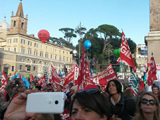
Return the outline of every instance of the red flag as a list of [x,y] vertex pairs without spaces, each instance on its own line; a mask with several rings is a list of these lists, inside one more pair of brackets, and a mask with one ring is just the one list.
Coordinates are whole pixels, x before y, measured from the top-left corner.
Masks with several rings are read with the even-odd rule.
[[30,82],[34,81],[33,75],[31,73],[30,78]]
[[154,80],[157,80],[156,71],[157,70],[155,61],[153,56],[153,52],[152,54],[149,65],[148,79],[147,84],[148,82],[148,86],[152,85]]
[[121,46],[120,57],[133,68],[134,72],[136,72],[136,67],[133,59],[132,56],[128,43],[125,37],[125,35],[123,31],[122,32],[122,39]]
[[0,89],[0,91],[4,90],[5,86],[9,83],[5,73],[4,74],[4,70],[2,73],[1,80],[2,85]]
[[144,85],[144,81],[140,81],[140,85],[139,89],[142,90],[143,90],[145,86]]
[[51,65],[50,71],[49,74],[49,83],[51,83],[54,88],[55,92],[57,88],[57,85],[59,85],[61,81],[62,78],[59,76],[53,66]]
[[107,85],[108,83],[108,81],[115,79],[117,79],[115,73],[113,69],[112,64],[109,64],[105,70],[103,71],[97,76],[92,77],[92,76],[86,79],[88,84],[92,83],[91,84],[93,83],[103,85]]
[[85,74],[86,76],[84,77],[88,78],[90,76],[89,67],[89,63],[90,61],[88,59],[87,64],[85,72],[87,72]]
[[99,84],[103,85],[107,85],[108,81],[115,79],[117,79],[115,73],[113,69],[112,64],[109,64],[105,70],[98,75],[99,80]]
[[83,89],[84,88],[86,83],[85,82],[85,49],[83,45],[83,49],[81,61],[80,70],[77,82],[78,82],[78,89]]
[[40,78],[37,82],[38,82],[40,86],[43,86],[46,82],[46,77],[44,73],[44,76]]
[[64,81],[63,88],[65,92],[68,88],[69,83],[72,82],[73,82],[74,86],[75,84],[75,80],[77,80],[79,71],[79,66],[76,64],[74,64],[71,68],[70,70],[64,78]]

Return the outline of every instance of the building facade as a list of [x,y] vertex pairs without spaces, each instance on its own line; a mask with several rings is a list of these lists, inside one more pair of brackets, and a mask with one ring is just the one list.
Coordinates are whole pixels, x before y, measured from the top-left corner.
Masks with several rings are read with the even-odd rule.
[[59,72],[59,70],[63,70],[64,66],[66,67],[68,71],[71,67],[73,63],[72,58],[72,54],[70,54],[71,49],[58,45],[54,44],[50,42],[43,43],[37,38],[32,34],[31,35],[27,35],[27,31],[28,15],[24,18],[23,11],[22,2],[20,2],[15,17],[13,11],[11,14],[11,24],[9,28],[8,24],[9,25],[5,20],[1,23],[0,24],[0,35],[0,53],[1,55],[0,60],[1,64],[0,68],[1,72],[3,69],[7,74],[11,73],[12,75],[16,72],[18,72],[23,75],[30,74],[41,76],[44,74],[44,70],[47,69],[48,73],[52,63],[57,72]]
[[137,75],[141,76],[145,73],[143,73],[144,71],[144,67],[147,67],[147,64],[148,60],[147,62],[148,58],[148,49],[146,45],[144,44],[137,44],[136,49],[135,55],[137,66],[136,71]]
[[145,38],[145,42],[148,47],[148,59],[149,61],[153,52],[153,54],[154,58],[158,69],[160,70],[160,46],[159,48],[160,44],[160,4],[159,0],[150,0],[150,30],[147,37],[146,35]]

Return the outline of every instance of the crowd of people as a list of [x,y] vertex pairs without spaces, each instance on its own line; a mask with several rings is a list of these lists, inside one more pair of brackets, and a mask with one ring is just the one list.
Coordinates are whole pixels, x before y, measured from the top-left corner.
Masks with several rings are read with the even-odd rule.
[[[138,96],[134,95],[130,87],[131,86],[126,87],[122,87],[122,84],[117,80],[110,80],[107,85],[87,85],[85,88],[78,90],[76,85],[75,87],[72,82],[69,83],[68,88],[65,92],[67,98],[65,101],[64,112],[69,113],[69,118],[66,118],[66,120],[124,120],[160,120],[159,111],[159,104],[160,100],[159,87],[155,85],[152,86],[152,92],[146,92],[145,87],[143,89],[139,89]],[[51,84],[47,83],[41,87],[38,82],[32,81],[27,89],[20,78],[15,78],[8,83],[5,87],[5,91],[0,91],[0,120],[64,120],[60,114],[48,114],[26,113],[26,103],[28,94],[36,92],[63,92],[63,86],[57,85],[56,91]]]

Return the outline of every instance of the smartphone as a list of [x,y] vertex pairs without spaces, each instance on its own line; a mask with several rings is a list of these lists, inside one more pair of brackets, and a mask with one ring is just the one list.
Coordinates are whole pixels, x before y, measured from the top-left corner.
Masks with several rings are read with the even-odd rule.
[[27,100],[26,111],[26,112],[31,113],[53,113],[58,114],[63,113],[64,109],[65,97],[66,97],[65,93],[61,92],[36,92],[38,93],[34,93],[28,94]]

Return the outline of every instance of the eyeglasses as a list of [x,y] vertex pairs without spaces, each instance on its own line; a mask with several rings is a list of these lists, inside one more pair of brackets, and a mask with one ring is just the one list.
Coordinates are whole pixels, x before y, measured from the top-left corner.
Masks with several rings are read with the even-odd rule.
[[81,90],[76,93],[80,93],[83,92],[92,93],[96,93],[101,91],[98,89],[89,89],[87,90]]
[[156,105],[156,101],[152,99],[148,100],[144,98],[141,100],[142,105],[143,104],[147,104],[149,101],[149,104],[153,106],[154,105]]

